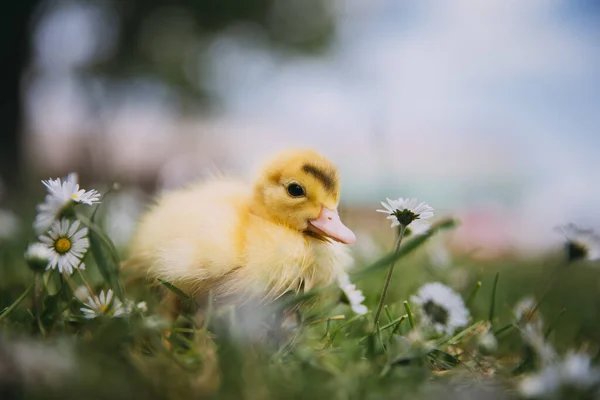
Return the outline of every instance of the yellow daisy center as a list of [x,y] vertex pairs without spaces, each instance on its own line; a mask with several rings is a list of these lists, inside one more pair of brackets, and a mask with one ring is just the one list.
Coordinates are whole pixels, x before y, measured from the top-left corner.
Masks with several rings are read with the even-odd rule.
[[79,197],[77,193],[73,193],[71,196],[71,198],[75,200],[79,199]]
[[110,305],[106,304],[104,305],[100,308],[100,312],[102,313],[106,313],[106,312],[109,308],[109,306]]
[[69,238],[63,237],[61,237],[55,242],[54,247],[57,252],[61,254],[63,254],[67,252],[71,249],[72,244]]
[[523,312],[522,321],[526,323],[530,323],[535,321],[538,319],[537,310],[535,310],[531,308],[526,308]]

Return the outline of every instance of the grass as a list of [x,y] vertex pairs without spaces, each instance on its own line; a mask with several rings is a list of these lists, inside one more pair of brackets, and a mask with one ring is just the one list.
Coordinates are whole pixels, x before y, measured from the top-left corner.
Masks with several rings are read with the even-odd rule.
[[[548,365],[516,327],[511,309],[520,298],[543,291],[548,278],[564,261],[561,251],[533,261],[508,257],[486,261],[462,258],[443,269],[432,267],[425,251],[429,239],[441,230],[455,228],[453,219],[440,221],[427,235],[406,238],[398,252],[361,258],[351,277],[366,297],[365,303],[371,311],[365,315],[355,315],[340,298],[341,292],[335,285],[298,296],[288,296],[268,307],[249,305],[242,308],[222,307],[212,302],[200,305],[168,281],[127,283],[118,268],[120,255],[94,214],[78,216],[91,230],[91,247],[85,258],[85,279],[78,273],[66,278],[53,271],[31,272],[22,255],[31,237],[23,235],[2,244],[0,253],[0,398],[64,399],[181,399],[214,398],[284,399],[425,398],[519,398],[519,382]],[[590,262],[580,261],[566,268],[539,305],[547,342],[560,356],[570,351],[584,351],[595,360],[600,339],[598,272]],[[423,328],[423,316],[411,306],[410,299],[425,282],[439,281],[455,287],[470,308],[470,322],[449,335],[433,333]],[[75,288],[88,282],[95,294],[111,288],[122,301],[146,302],[149,311],[135,310],[122,317],[83,318],[82,302],[75,297]],[[169,292],[189,306],[174,320],[165,316],[159,293]],[[378,326],[372,321],[390,263],[396,262],[396,267]],[[494,333],[498,348],[483,348],[481,338]],[[300,307],[292,319],[286,310]],[[29,230],[27,222],[21,231]]]

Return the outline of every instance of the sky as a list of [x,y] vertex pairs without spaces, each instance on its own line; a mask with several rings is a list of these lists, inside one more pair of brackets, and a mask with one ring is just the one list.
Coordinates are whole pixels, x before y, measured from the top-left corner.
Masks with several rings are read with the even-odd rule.
[[[486,207],[515,221],[514,229],[533,244],[548,239],[554,225],[569,222],[600,228],[600,189],[597,184],[600,114],[600,9],[592,1],[544,0],[453,1],[337,0],[335,11],[338,31],[329,51],[320,57],[299,57],[272,50],[261,32],[252,26],[236,26],[214,40],[209,46],[208,87],[220,104],[214,114],[197,118],[223,131],[222,141],[236,158],[240,172],[277,149],[298,145],[314,147],[331,157],[340,167],[346,202],[371,205],[384,197],[420,197],[444,212]],[[68,73],[71,68],[109,51],[114,37],[97,32],[112,32],[110,21],[89,5],[64,7],[43,20],[36,32],[38,79],[31,85],[29,107],[32,130],[42,135],[59,135],[63,132],[87,132],[86,122],[95,108],[84,100],[89,90],[103,90],[102,81],[83,84]],[[177,103],[168,89],[156,82],[133,82],[121,92],[120,107],[100,106],[110,111],[106,129],[130,138],[168,135],[178,123],[173,104]],[[201,74],[192,63],[186,67],[188,75]]]

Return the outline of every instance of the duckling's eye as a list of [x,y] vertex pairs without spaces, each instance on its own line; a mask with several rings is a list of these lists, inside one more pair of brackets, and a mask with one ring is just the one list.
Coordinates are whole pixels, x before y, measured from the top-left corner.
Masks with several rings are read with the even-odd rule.
[[305,192],[303,188],[298,184],[294,183],[291,184],[287,186],[287,191],[290,196],[295,197],[300,197],[305,196]]

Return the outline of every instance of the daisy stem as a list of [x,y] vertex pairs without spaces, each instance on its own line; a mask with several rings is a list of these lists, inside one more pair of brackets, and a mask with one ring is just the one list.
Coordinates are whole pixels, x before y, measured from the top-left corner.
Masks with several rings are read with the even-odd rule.
[[12,312],[27,296],[30,291],[34,288],[34,284],[31,284],[19,297],[16,301],[6,308],[1,312],[0,313],[0,321]]
[[[389,268],[387,276],[384,285],[381,296],[376,313],[374,319],[375,330],[377,330],[378,323],[385,299],[388,290],[396,260],[394,260]],[[401,225],[401,228],[399,232],[398,239],[395,250],[395,253],[398,253],[404,234],[406,229],[406,225]]]
[[83,273],[79,268],[78,271],[78,272],[81,278],[88,290],[91,296],[94,292],[92,288],[86,279]]
[[35,279],[35,286],[33,294],[34,300],[33,305],[37,323],[41,334],[46,337],[46,331],[41,320],[42,308],[40,302],[43,289],[42,274],[36,274]]
[[[564,269],[563,265],[559,265],[553,272],[540,295],[538,296],[538,300],[534,307],[531,311],[531,313],[535,313],[539,308],[541,304],[545,299],[548,294],[555,284],[561,274],[559,273]],[[567,265],[568,267],[568,262]]]
[[388,318],[389,321],[393,321],[394,319],[391,314],[387,305],[383,307],[385,308],[384,309]]

